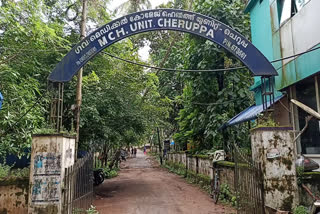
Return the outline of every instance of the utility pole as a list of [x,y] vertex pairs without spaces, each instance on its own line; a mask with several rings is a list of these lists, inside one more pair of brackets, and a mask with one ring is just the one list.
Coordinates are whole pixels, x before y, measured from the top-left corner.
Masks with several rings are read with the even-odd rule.
[[[80,120],[80,112],[82,100],[82,82],[83,68],[81,68],[78,73],[77,78],[77,82],[76,101],[76,130],[77,134],[76,136],[75,155],[75,161],[77,158],[78,146],[79,142],[79,138]],[[80,40],[82,40],[85,38],[86,34],[86,29],[87,9],[87,0],[82,0],[82,14],[80,26]]]
[[158,140],[159,146],[159,150],[160,162],[161,166],[163,164],[162,155],[162,149],[161,142],[160,138],[159,127],[157,127]]

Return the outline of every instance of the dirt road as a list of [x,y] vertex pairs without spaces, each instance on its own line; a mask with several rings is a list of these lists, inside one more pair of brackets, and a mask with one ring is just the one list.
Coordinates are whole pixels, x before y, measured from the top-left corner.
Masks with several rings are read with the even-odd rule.
[[108,180],[96,188],[96,200],[93,202],[100,214],[210,214],[236,213],[230,208],[219,205],[215,205],[209,195],[203,192],[197,187],[187,183],[184,179],[157,166],[154,161],[140,151],[138,151],[137,157],[128,159],[123,166],[118,177]]

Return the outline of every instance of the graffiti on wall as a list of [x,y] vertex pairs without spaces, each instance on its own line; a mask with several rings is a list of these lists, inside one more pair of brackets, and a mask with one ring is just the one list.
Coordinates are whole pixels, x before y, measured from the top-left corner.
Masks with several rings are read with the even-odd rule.
[[55,154],[57,153],[51,153],[44,152],[40,153],[37,153],[34,158],[34,175],[60,175],[61,171],[61,155]]
[[60,180],[61,182],[60,176],[38,176],[34,177],[34,180],[32,188],[32,194],[31,196],[32,202],[38,203],[55,202],[59,202],[60,196],[61,196],[60,191]]

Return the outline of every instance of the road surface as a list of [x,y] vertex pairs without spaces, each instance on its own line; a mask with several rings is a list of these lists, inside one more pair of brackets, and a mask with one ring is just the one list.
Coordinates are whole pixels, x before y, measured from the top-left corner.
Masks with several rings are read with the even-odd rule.
[[219,205],[215,205],[209,195],[203,192],[197,187],[188,183],[182,178],[169,172],[163,168],[159,168],[153,159],[145,155],[139,150],[136,158],[130,158],[120,167],[122,168],[118,177],[107,180],[95,189],[96,195],[94,203],[100,214],[212,214],[235,213],[233,209]]

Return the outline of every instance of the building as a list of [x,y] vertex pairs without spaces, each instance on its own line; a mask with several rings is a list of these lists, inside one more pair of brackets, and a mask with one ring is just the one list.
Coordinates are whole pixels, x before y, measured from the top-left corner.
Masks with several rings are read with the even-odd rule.
[[[320,19],[320,0],[250,0],[247,5],[245,12],[250,14],[251,23],[252,43],[271,61],[282,58],[291,57],[286,59],[272,63],[279,75],[274,78],[276,92],[275,94],[274,119],[282,126],[290,126],[299,131],[306,125],[305,119],[308,114],[290,102],[291,99],[295,99],[320,112],[319,86],[320,82],[320,26],[318,22]],[[297,142],[297,152],[311,158],[320,164],[320,122],[313,119],[309,123],[306,130]],[[249,108],[244,111],[230,120],[226,125],[231,125],[253,119],[262,111],[262,107],[261,82],[260,78],[255,78],[255,82],[251,89],[255,94],[255,99],[256,105]]]

